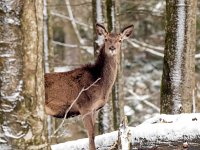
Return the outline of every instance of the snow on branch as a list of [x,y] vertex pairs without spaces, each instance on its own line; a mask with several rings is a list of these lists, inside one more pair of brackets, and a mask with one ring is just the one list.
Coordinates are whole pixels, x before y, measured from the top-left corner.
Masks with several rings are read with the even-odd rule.
[[[132,149],[139,148],[144,148],[146,149],[162,147],[166,147],[169,149],[173,149],[175,146],[175,149],[183,149],[183,147],[192,147],[200,150],[200,113],[192,114],[167,115],[163,114],[159,115],[150,119],[146,121],[140,125],[135,127],[128,127],[130,131],[132,145]],[[107,150],[118,141],[118,130],[113,132],[109,133],[97,136],[96,136],[95,140],[96,146],[98,150]],[[62,150],[69,149],[78,150],[82,149],[87,150],[88,148],[88,139],[87,138],[78,140],[74,141],[71,141],[54,145],[51,146],[52,150]]]

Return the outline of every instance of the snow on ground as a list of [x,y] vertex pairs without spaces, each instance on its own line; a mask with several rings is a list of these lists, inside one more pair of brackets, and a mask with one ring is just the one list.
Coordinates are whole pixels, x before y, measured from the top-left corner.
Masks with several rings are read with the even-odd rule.
[[184,139],[183,135],[184,136],[188,136],[184,138],[187,139],[193,139],[197,137],[197,136],[200,137],[200,113],[195,113],[197,114],[190,114],[170,115],[164,115],[166,114],[156,116],[150,119],[149,119],[140,125],[136,127],[131,129],[132,133],[132,137],[133,141],[131,142],[135,142],[140,141],[139,137],[142,138],[147,139],[150,141],[156,141],[156,139],[162,139],[165,141],[176,141],[180,139]]
[[[52,145],[51,148],[53,150],[67,150],[65,149],[74,150],[78,150],[80,149],[85,150],[89,149],[88,146],[88,138],[83,138],[85,139],[81,139],[74,141],[70,141],[65,143],[55,144],[57,145]],[[112,146],[115,140],[116,142],[118,135],[118,131],[114,131],[114,132],[109,133],[97,136],[96,135],[95,142],[97,146],[98,144],[98,147],[101,147],[101,150],[105,149],[106,150],[108,149],[108,145],[110,148],[111,144]]]
[[[158,115],[150,119],[149,119],[140,125],[136,127],[129,127],[131,131],[132,138],[132,142],[133,144],[138,143],[142,144],[147,142],[148,141],[154,143],[160,141],[177,141],[179,140],[190,141],[195,138],[196,138],[200,139],[200,113],[194,113],[192,114],[168,115]],[[97,136],[96,136],[95,140],[96,146],[98,150],[107,150],[109,145],[109,147],[115,143],[118,137],[118,133],[119,132],[116,131],[109,133]],[[71,141],[54,145],[51,146],[52,150],[62,150],[66,149],[75,150],[81,149],[84,150],[88,149],[88,139],[86,138],[84,139],[77,140],[75,141]]]

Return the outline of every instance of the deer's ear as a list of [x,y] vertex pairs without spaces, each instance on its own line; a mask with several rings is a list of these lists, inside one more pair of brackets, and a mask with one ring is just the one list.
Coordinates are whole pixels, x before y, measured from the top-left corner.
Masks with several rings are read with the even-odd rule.
[[105,35],[104,36],[108,34],[108,33],[104,26],[98,23],[96,25],[96,30],[97,34],[101,36],[101,35]]
[[130,35],[131,35],[133,31],[134,25],[130,25],[130,26],[125,27],[121,32],[122,39],[128,39],[126,38],[130,37]]

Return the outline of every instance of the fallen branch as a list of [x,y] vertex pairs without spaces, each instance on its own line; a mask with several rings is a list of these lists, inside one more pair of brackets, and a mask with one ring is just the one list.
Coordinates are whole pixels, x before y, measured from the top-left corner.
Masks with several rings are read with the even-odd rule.
[[[147,150],[157,149],[162,148],[160,149],[166,148],[166,150],[177,149],[183,149],[183,147],[187,147],[193,149],[200,149],[200,112],[195,114],[191,114],[169,115],[159,115],[146,121],[140,125],[136,127],[129,127],[130,131],[131,131],[132,147],[131,149],[143,149]],[[118,131],[113,132],[102,135],[96,136],[95,140],[96,146],[98,150],[105,150],[110,148],[114,144],[115,144],[118,139]],[[78,150],[82,149],[87,150],[88,148],[88,139],[87,138],[78,140],[74,141],[71,141],[54,145],[51,146],[52,150],[62,150],[69,149]]]

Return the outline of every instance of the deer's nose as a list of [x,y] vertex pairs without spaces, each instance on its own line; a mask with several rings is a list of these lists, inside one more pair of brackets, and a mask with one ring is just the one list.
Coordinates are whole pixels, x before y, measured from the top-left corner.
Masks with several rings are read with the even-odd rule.
[[113,51],[116,49],[114,46],[110,46],[109,49]]

